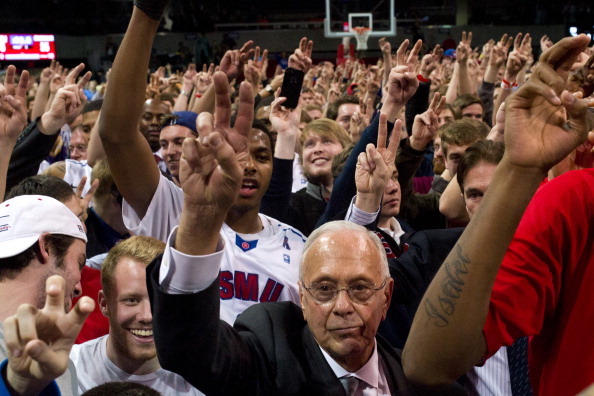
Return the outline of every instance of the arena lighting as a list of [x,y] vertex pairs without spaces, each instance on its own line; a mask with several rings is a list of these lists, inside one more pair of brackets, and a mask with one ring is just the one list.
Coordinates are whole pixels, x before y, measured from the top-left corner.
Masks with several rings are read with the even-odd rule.
[[0,34],[0,61],[4,60],[8,61],[35,60],[50,60],[56,58],[55,45],[55,39],[53,34],[18,34]]

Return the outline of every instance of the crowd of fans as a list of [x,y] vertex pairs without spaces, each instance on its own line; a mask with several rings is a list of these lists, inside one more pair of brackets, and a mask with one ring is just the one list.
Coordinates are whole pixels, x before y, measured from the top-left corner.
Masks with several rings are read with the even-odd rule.
[[[357,395],[368,394],[575,395],[594,383],[590,318],[594,312],[587,290],[594,277],[592,243],[594,168],[594,50],[587,35],[566,38],[555,44],[545,35],[536,47],[529,32],[474,44],[471,32],[464,32],[454,51],[403,40],[394,52],[390,40],[380,39],[382,57],[367,65],[345,43],[334,62],[311,60],[315,43],[303,37],[283,67],[268,75],[268,52],[251,41],[225,53],[220,62],[198,70],[192,62],[179,72],[163,67],[147,72],[152,45],[166,1],[137,1],[106,82],[98,85],[83,63],[68,71],[55,61],[35,75],[8,65],[0,92],[0,275],[1,394],[160,394]],[[296,107],[285,94],[288,73],[304,74]]]

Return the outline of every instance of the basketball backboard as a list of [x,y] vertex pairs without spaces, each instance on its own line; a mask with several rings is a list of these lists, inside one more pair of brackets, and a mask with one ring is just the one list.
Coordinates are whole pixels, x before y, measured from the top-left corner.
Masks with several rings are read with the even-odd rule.
[[326,16],[324,22],[324,30],[325,36],[330,38],[353,37],[352,27],[367,27],[371,28],[370,36],[396,36],[396,22],[394,4],[394,0],[325,0],[326,4]]

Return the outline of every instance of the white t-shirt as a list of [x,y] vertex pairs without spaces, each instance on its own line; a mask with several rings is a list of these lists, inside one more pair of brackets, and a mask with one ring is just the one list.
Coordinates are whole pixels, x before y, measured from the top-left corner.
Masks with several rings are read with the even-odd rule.
[[[221,230],[221,236],[225,242],[224,256],[220,273],[220,287],[221,305],[220,318],[232,325],[238,315],[251,305],[260,302],[289,301],[299,304],[299,295],[297,283],[299,279],[299,263],[306,238],[298,230],[267,216],[259,214],[264,229],[255,234],[238,234],[225,224]],[[183,190],[161,175],[159,184],[143,219],[139,219],[134,211],[124,199],[122,208],[124,223],[132,234],[150,236],[166,242],[170,232],[178,225],[183,203]]]
[[186,395],[204,395],[199,390],[193,387],[179,375],[161,368],[153,373],[142,375],[133,375],[125,372],[119,368],[107,357],[106,348],[108,334],[99,338],[88,341],[82,344],[75,344],[71,350],[70,357],[77,369],[79,390],[81,394],[99,385],[109,382],[132,382],[141,384],[154,389],[165,396]]

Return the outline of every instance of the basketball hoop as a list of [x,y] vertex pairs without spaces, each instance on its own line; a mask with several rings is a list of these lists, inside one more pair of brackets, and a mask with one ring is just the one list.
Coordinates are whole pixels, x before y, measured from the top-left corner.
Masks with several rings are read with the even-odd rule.
[[363,51],[367,50],[367,42],[372,29],[369,27],[353,27],[352,30],[355,34],[355,36],[357,43],[356,50],[359,51]]

